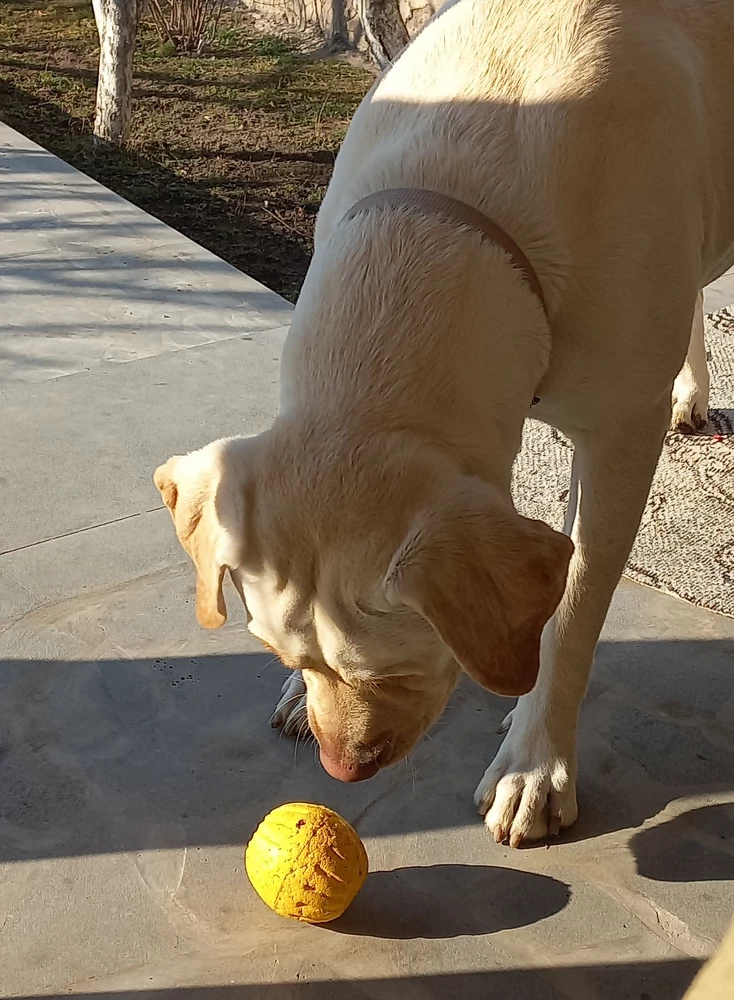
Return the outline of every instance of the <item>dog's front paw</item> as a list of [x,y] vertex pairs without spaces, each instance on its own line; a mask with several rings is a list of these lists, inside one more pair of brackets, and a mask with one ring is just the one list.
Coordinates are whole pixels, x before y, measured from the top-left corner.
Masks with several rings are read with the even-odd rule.
[[561,828],[571,825],[578,818],[575,786],[576,766],[574,754],[554,745],[543,725],[533,724],[512,717],[508,733],[495,759],[486,772],[475,793],[475,802],[496,842],[509,841],[510,846],[517,847],[524,841],[541,839],[550,835],[557,835]]
[[270,723],[272,728],[280,729],[288,735],[302,735],[308,724],[306,702],[306,688],[300,671],[292,671],[284,682],[279,700],[271,717]]

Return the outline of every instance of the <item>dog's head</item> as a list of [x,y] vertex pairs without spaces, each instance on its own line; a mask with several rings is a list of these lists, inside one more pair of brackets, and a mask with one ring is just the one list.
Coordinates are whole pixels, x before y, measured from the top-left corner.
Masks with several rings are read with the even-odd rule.
[[222,581],[228,568],[248,610],[249,629],[289,667],[302,670],[308,693],[308,713],[326,771],[343,780],[359,780],[404,757],[442,712],[462,669],[486,688],[505,696],[529,692],[538,677],[541,632],[562,597],[573,543],[541,522],[523,518],[488,484],[412,454],[409,448],[375,447],[348,468],[332,453],[320,464],[303,441],[295,450],[267,435],[263,438],[222,440],[187,456],[174,458],[156,471],[154,479],[173,517],[179,539],[195,564],[197,575],[197,613],[200,624],[215,629],[227,620]]

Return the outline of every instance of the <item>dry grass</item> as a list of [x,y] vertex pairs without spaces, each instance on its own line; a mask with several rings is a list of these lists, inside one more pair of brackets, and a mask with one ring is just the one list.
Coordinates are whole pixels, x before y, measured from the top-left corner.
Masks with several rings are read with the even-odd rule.
[[330,175],[335,154],[353,111],[373,80],[369,72],[335,59],[314,59],[301,54],[285,39],[254,36],[242,18],[230,13],[222,18],[211,51],[200,57],[179,56],[150,29],[143,29],[135,67],[135,101],[131,141],[128,151],[99,153],[91,142],[96,79],[97,35],[90,0],[14,0],[0,6],[0,115],[10,125],[287,297],[295,299],[310,256],[314,217]]

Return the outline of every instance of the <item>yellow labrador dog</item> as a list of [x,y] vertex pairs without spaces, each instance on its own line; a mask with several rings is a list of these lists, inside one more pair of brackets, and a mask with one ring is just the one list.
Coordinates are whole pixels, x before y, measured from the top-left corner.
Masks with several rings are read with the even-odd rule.
[[[296,308],[282,363],[280,415],[271,429],[257,437],[222,440],[161,466],[155,476],[182,543],[196,564],[199,621],[209,628],[224,623],[223,576],[229,570],[246,604],[252,631],[293,670],[274,720],[286,727],[306,711],[327,772],[342,780],[361,780],[405,756],[441,712],[462,670],[491,691],[520,698],[510,714],[506,739],[477,789],[476,801],[494,837],[514,844],[555,832],[576,820],[576,727],[598,636],[635,535],[669,423],[702,425],[707,405],[700,290],[734,262],[734,2],[724,0],[456,0],[438,14],[372,89],[353,118],[318,219],[315,254]],[[561,429],[576,445],[565,534],[518,515],[509,498],[511,468],[532,403],[534,415]]]

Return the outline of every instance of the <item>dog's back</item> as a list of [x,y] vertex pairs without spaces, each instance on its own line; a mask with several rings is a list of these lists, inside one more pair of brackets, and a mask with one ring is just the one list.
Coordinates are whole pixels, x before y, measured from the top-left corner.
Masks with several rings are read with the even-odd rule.
[[[410,186],[435,188],[472,202],[510,230],[522,246],[534,248],[540,266],[565,273],[587,268],[590,258],[614,255],[615,231],[628,243],[629,233],[619,225],[647,203],[667,213],[689,209],[692,215],[706,214],[708,266],[714,270],[727,255],[734,218],[724,211],[734,167],[734,4],[724,0],[701,4],[696,0],[457,0],[441,10],[375,87],[357,113],[345,141],[319,221],[317,239],[323,238],[354,201],[375,187]],[[721,78],[732,80],[728,96],[722,92]]]
[[734,263],[734,99],[734,4],[727,0],[617,0],[456,0],[433,19],[368,95],[350,127],[316,226],[317,259],[346,210],[370,191],[396,186],[435,189],[473,205],[505,229],[528,254],[546,292],[553,336],[552,361],[542,386],[547,417],[560,428],[589,419],[607,419],[625,393],[653,396],[667,392],[670,364],[680,366],[688,343],[685,317],[698,290]]

